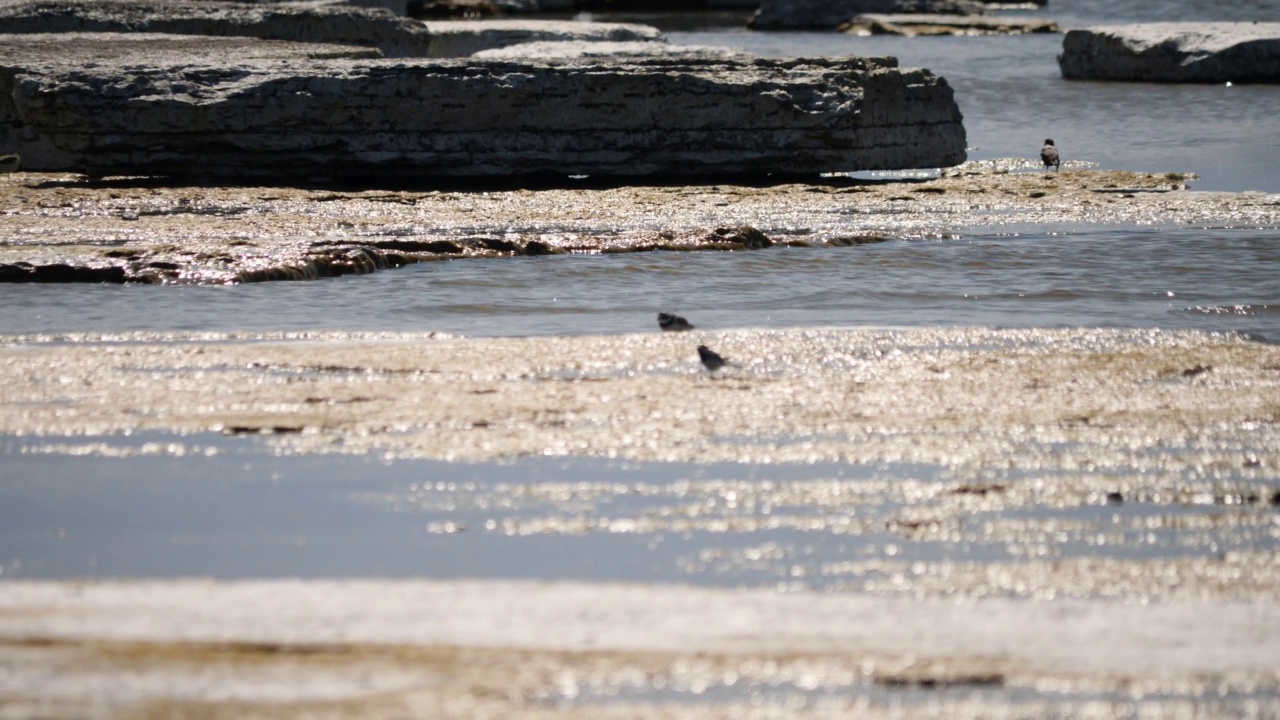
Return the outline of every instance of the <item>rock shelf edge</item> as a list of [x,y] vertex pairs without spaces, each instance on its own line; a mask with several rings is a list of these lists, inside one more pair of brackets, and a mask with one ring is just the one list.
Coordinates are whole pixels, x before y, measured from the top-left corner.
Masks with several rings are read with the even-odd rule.
[[76,170],[87,174],[249,179],[320,178],[573,176],[764,175],[948,167],[965,161],[965,130],[950,85],[930,71],[898,67],[894,58],[802,59],[706,58],[648,58],[561,60],[389,59],[270,57],[224,65],[199,60],[136,63],[139,54],[125,53],[91,64],[30,59],[21,49],[33,36],[0,36],[0,142],[22,153],[24,170]]

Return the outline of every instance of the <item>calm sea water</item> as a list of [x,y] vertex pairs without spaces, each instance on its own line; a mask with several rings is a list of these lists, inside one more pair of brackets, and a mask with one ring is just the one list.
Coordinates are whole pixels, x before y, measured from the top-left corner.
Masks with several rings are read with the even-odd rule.
[[707,329],[817,325],[851,326],[1144,327],[1247,331],[1280,340],[1280,230],[1113,230],[1073,235],[980,236],[938,241],[895,241],[849,248],[779,248],[750,252],[660,253],[463,260],[425,264],[367,275],[308,282],[221,286],[0,285],[0,334],[123,331],[341,330],[438,331],[474,336],[643,332],[656,330],[655,312],[678,311]]
[[[1006,37],[857,37],[834,33],[759,33],[729,26],[715,30],[669,32],[672,43],[726,46],[765,56],[894,56],[904,66],[927,68],[948,79],[965,118],[970,160],[1010,157],[1036,158],[1044,138],[1054,138],[1065,160],[1092,162],[1109,169],[1193,172],[1201,177],[1192,187],[1201,190],[1280,192],[1280,86],[1188,85],[1065,81],[1055,60],[1062,47],[1062,34],[1046,34]],[[1184,20],[1280,21],[1280,1],[1239,2],[1051,0],[1044,10],[1014,13],[1054,19],[1066,29],[1104,24]]]

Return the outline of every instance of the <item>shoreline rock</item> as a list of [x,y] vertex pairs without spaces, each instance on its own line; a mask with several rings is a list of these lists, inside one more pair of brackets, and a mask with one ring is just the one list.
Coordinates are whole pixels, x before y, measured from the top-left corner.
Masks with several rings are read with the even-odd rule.
[[1150,82],[1211,83],[1233,82],[1246,83],[1280,83],[1280,22],[1222,22],[1210,23],[1154,23],[1097,27],[1070,31],[1064,37],[1063,52],[1057,57],[1063,77],[1069,79]]
[[1187,175],[1068,169],[1051,176],[1031,171],[1009,172],[970,163],[931,181],[868,181],[836,177],[803,183],[752,185],[729,179],[690,186],[560,181],[558,185],[477,181],[396,188],[270,185],[171,185],[133,177],[89,183],[77,176],[19,173],[0,175],[0,267],[0,280],[221,284],[368,273],[418,262],[547,254],[597,254],[766,248],[770,245],[838,248],[901,237],[950,237],[973,228],[1145,224],[1158,215],[1174,226],[1230,217],[1237,226],[1269,227],[1280,223],[1280,206],[1275,195],[1186,193]]
[[[613,177],[776,175],[953,166],[965,159],[965,133],[950,85],[927,70],[899,68],[894,59],[635,58],[599,60],[366,60],[298,57],[298,48],[286,48],[283,57],[225,64],[200,58],[198,44],[179,62],[151,57],[144,38],[134,49],[88,63],[33,56],[31,36],[0,36],[0,127],[8,136],[25,138],[23,165],[32,170],[73,169],[97,176],[132,175],[208,178],[510,177],[543,175]],[[66,162],[53,166],[41,162],[38,146],[53,149],[45,158]]]
[[760,30],[836,29],[860,15],[873,14],[983,15],[988,6],[976,0],[763,0],[760,7],[748,22],[748,28]]
[[927,14],[863,14],[838,27],[841,32],[858,35],[892,35],[915,36],[958,35],[968,36],[985,35],[1006,35],[1061,32],[1055,21],[1026,17],[998,16],[963,16]]
[[0,26],[6,34],[91,33],[152,33],[211,37],[228,36],[375,47],[388,57],[425,57],[430,55],[430,33],[423,23],[396,15],[385,9],[321,3],[296,4],[274,3],[190,2],[186,0],[7,0],[0,3]]
[[666,38],[658,29],[641,24],[538,20],[456,20],[431,22],[426,26],[431,35],[431,56],[436,58],[467,57],[483,51],[494,51],[517,45],[557,42],[592,43],[643,43],[666,44]]
[[664,42],[648,41],[563,41],[555,40],[523,43],[475,52],[471,57],[478,59],[497,60],[526,59],[562,59],[652,57],[656,56],[675,57],[746,58],[748,54],[724,47],[675,45]]

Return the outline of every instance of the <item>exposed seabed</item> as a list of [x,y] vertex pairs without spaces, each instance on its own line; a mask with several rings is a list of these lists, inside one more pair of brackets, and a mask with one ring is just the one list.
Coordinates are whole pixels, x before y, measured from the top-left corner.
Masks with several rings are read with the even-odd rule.
[[[16,715],[234,717],[504,716],[561,713],[593,717],[914,716],[976,717],[1264,714],[1279,703],[1280,483],[1280,347],[1232,334],[1124,330],[957,329],[775,331],[490,339],[328,333],[293,336],[156,335],[9,337],[0,346],[4,543],[0,609],[1,698]],[[707,342],[738,364],[708,377],[691,349]]]

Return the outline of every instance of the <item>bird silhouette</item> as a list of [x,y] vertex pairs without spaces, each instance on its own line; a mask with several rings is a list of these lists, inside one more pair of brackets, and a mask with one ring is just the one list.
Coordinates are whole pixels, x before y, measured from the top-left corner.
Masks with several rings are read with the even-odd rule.
[[658,323],[662,331],[684,331],[691,330],[695,327],[684,318],[678,315],[663,313],[658,313]]
[[1060,167],[1061,162],[1059,152],[1052,139],[1046,139],[1040,153],[1041,159],[1045,168],[1053,167],[1057,171]]
[[717,353],[711,350],[706,345],[700,345],[697,349],[701,362],[705,366],[709,373],[713,374],[718,370],[729,364],[727,360]]

